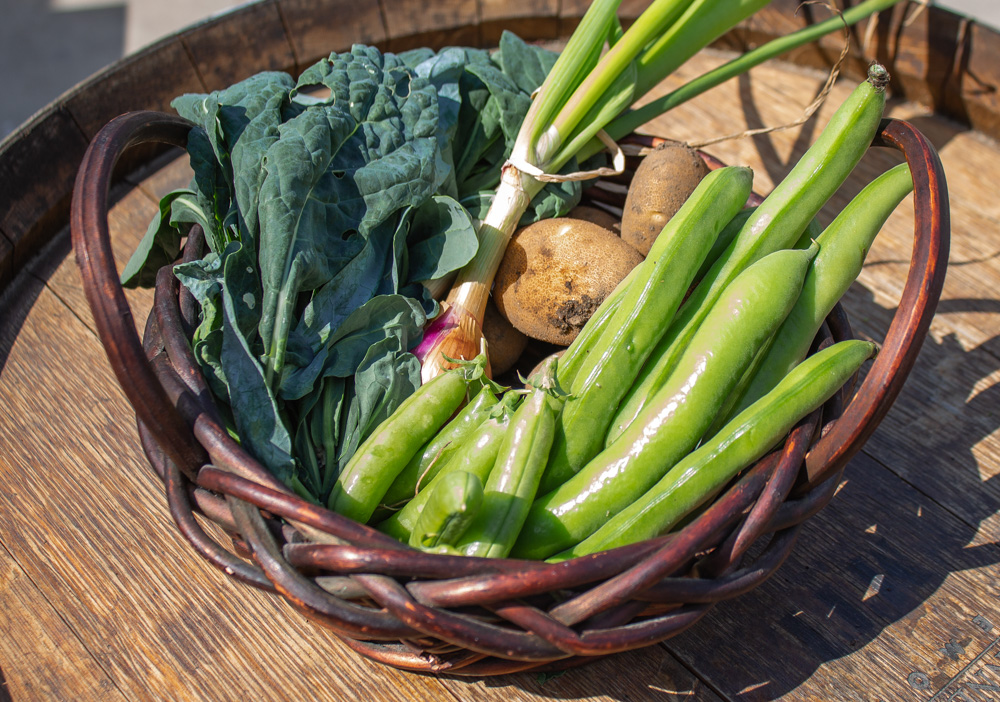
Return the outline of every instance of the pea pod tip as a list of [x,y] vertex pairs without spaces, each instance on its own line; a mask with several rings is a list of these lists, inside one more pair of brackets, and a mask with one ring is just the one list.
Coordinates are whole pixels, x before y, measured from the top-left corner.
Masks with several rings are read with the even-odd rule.
[[885,90],[890,80],[890,75],[887,69],[881,64],[877,62],[873,62],[869,65],[868,72],[868,81],[873,87],[877,91],[881,92]]

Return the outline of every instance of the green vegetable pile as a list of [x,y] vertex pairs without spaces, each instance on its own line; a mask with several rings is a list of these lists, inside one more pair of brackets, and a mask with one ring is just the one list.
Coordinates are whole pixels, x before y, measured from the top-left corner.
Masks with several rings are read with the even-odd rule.
[[[178,97],[172,107],[195,124],[187,146],[195,176],[189,188],[170,193],[161,201],[160,211],[121,277],[126,286],[152,285],[159,267],[172,263],[192,225],[201,226],[210,251],[203,259],[175,266],[175,274],[200,302],[201,318],[192,338],[193,350],[236,437],[280,479],[314,502],[326,502],[336,477],[362,441],[420,385],[420,363],[410,351],[420,340],[427,321],[439,308],[428,289],[470,261],[478,250],[475,222],[485,212],[534,92],[553,65],[557,55],[506,33],[497,52],[465,48],[385,54],[372,47],[356,46],[348,53],[334,54],[305,70],[296,81],[283,72],[261,73],[219,92]],[[563,214],[580,200],[579,183],[548,186],[523,217],[525,222]]]
[[[610,296],[559,360],[550,356],[524,390],[497,396],[497,388],[482,378],[483,357],[428,381],[361,446],[336,482],[328,507],[359,521],[365,521],[418,549],[475,556],[563,560],[650,538],[670,530],[716,495],[737,475],[782,441],[797,422],[829,399],[878,349],[873,342],[847,339],[807,355],[822,322],[860,272],[866,254],[883,223],[914,186],[906,163],[892,168],[866,186],[814,240],[811,222],[867,151],[883,115],[886,72],[876,63],[796,166],[755,210],[743,212],[753,181],[749,168],[723,167],[708,174],[657,237],[648,256]],[[720,250],[713,245],[728,227],[730,242]]]
[[[482,348],[482,319],[493,276],[515,225],[566,214],[582,197],[578,180],[550,182],[552,173],[576,173],[606,161],[597,151],[649,110],[630,107],[665,75],[769,0],[656,0],[626,32],[616,18],[618,0],[595,0],[560,56],[505,33],[496,52],[460,47],[389,54],[363,45],[321,60],[297,77],[269,71],[214,93],[180,96],[172,106],[193,124],[187,146],[194,177],[189,187],[168,194],[121,278],[125,286],[149,286],[167,265],[200,305],[190,344],[230,432],[245,449],[300,496],[388,532],[417,548],[492,557],[563,558],[667,531],[780,440],[796,421],[830,397],[875,349],[866,342],[843,342],[803,360],[823,318],[857,274],[871,238],[912,184],[904,165],[875,181],[814,244],[804,232],[868,147],[885,103],[878,70],[854,93],[800,163],[755,212],[742,211],[753,182],[750,170],[733,166],[710,173],[659,236],[648,256],[604,303],[560,360],[549,360],[523,389],[507,390],[490,382]],[[732,75],[837,27],[839,19],[787,36],[695,80],[665,110]],[[200,260],[175,264],[182,244],[197,225],[209,249]],[[867,0],[843,14],[850,24],[898,0]]]

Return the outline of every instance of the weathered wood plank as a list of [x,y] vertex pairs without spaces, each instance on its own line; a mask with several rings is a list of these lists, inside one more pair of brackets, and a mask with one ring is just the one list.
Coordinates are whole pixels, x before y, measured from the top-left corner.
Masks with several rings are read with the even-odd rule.
[[6,236],[0,233],[0,291],[6,288],[13,276],[13,253],[14,249],[13,245]]
[[643,650],[625,653],[562,672],[553,677],[531,672],[456,685],[449,681],[445,683],[457,698],[463,700],[504,700],[517,701],[553,699],[578,699],[599,702],[619,700],[645,700],[697,702],[718,702],[722,699],[661,646],[654,646]]
[[[68,231],[65,231],[52,254],[36,260],[30,268],[34,273],[47,281],[49,288],[96,334],[92,313],[86,298],[75,259],[69,253]],[[129,191],[109,212],[109,226],[112,233],[113,249],[118,270],[122,270],[144,234],[150,221],[157,211],[157,202],[141,189]],[[142,333],[148,313],[152,305],[153,293],[152,289],[134,289],[126,291],[138,332]]]
[[194,174],[189,162],[186,152],[178,151],[175,157],[168,161],[161,164],[161,167],[147,177],[139,179],[130,179],[130,181],[144,192],[152,199],[157,202],[165,195],[171,191],[189,186]]
[[353,0],[278,0],[278,6],[292,44],[299,71],[335,51],[349,50],[353,43],[360,43],[384,45],[387,37],[387,32],[379,4],[375,2],[357,2]]
[[[296,61],[275,0],[247,5],[232,13],[225,22],[211,22],[199,25],[181,34],[181,39],[190,52],[196,68],[207,90],[219,90],[261,71],[294,71]],[[253,46],[252,51],[244,51],[248,44]]]
[[175,36],[130,56],[95,75],[85,85],[85,89],[78,90],[67,97],[65,105],[89,140],[112,118],[128,111],[139,109],[170,111],[169,103],[176,96],[189,92],[201,92],[206,89],[182,42]]
[[528,0],[480,0],[479,7],[481,26],[481,41],[484,46],[496,45],[504,30],[511,31],[527,41],[554,39],[559,36],[560,26],[558,14],[560,4],[555,0],[542,0],[535,2]]
[[[125,699],[54,608],[41,594],[31,580],[5,549],[0,546],[0,671],[6,671],[0,678],[0,700],[100,700],[108,702]],[[75,676],[64,675],[67,670],[76,671]]]
[[478,6],[476,0],[440,0],[431,4],[415,0],[379,0],[387,35],[387,48],[392,51],[401,51],[426,45],[431,42],[438,46],[480,46]]
[[77,167],[87,146],[87,141],[67,110],[54,107],[37,114],[18,134],[18,138],[6,141],[0,151],[0,230],[13,246],[10,274],[15,274],[61,225],[68,215],[69,197]]
[[995,138],[1000,137],[1000,98],[997,88],[1000,83],[1000,36],[996,29],[975,24],[969,30],[962,58],[963,69],[958,86],[960,90],[960,105],[952,106],[949,113],[960,118],[964,115],[968,115],[968,121],[978,130]]

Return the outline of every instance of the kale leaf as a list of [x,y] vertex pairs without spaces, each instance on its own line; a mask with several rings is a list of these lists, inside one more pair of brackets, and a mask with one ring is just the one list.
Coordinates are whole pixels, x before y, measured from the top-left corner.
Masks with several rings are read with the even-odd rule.
[[[369,433],[419,385],[419,363],[412,354],[428,318],[439,309],[421,283],[446,277],[470,261],[478,248],[474,222],[485,212],[532,96],[555,61],[556,55],[505,33],[497,52],[461,47],[390,54],[362,45],[320,60],[295,79],[281,72],[260,73],[221,91],[180,96],[171,104],[192,124],[187,147],[194,176],[189,187],[166,195],[144,238],[121,276],[126,286],[151,286],[160,267],[173,263],[192,226],[202,227],[209,250],[201,260],[174,265],[174,273],[200,304],[200,321],[191,338],[192,348],[223,415],[245,448],[299,494],[324,504],[338,472]],[[579,184],[548,185],[529,209],[524,221],[566,213],[579,199]]]

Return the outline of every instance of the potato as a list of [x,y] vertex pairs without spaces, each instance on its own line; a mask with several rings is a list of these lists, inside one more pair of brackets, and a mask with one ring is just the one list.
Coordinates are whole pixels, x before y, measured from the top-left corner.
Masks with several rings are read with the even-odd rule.
[[578,205],[569,212],[567,217],[575,219],[580,219],[594,223],[612,231],[615,235],[620,235],[621,227],[621,223],[619,219],[611,213],[596,206],[584,205]]
[[499,311],[511,324],[529,337],[564,346],[569,344],[600,304],[633,267],[642,261],[642,256],[609,231],[590,222],[566,218],[556,218],[535,223],[516,232],[508,246],[495,278],[493,296]]
[[644,157],[633,178],[624,205],[621,229],[621,238],[645,256],[668,220],[677,212],[709,170],[703,159],[692,149],[681,143],[669,141]]
[[483,324],[483,332],[487,345],[487,351],[493,376],[495,377],[505,373],[517,363],[528,343],[528,338],[499,313],[491,297],[487,302]]

